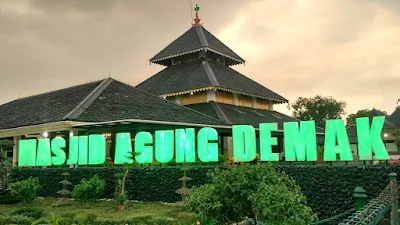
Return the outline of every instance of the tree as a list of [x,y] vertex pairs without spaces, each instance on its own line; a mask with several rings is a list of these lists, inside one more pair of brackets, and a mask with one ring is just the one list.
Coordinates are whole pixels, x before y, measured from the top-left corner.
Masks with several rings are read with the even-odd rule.
[[[356,118],[365,117],[369,117],[371,110],[367,109],[361,109],[363,110],[358,110],[357,112],[353,114],[349,114],[347,118],[346,119],[346,126],[349,127],[354,127],[356,124]],[[387,117],[387,112],[379,110],[377,111],[379,111],[386,115]]]
[[330,97],[323,97],[318,95],[312,98],[306,98],[300,97],[290,106],[293,110],[293,116],[301,121],[314,120],[318,127],[324,128],[327,120],[332,119],[340,119],[345,113],[344,108],[345,110],[346,104],[344,101],[335,100],[334,98]]
[[306,198],[300,191],[300,187],[290,178],[286,175],[277,171],[269,164],[261,164],[257,165],[243,165],[234,167],[218,168],[210,174],[211,178],[211,183],[192,189],[192,194],[186,198],[186,205],[192,212],[197,213],[204,222],[214,224],[229,224],[239,222],[245,218],[252,218],[257,224],[257,220],[262,220],[265,224],[286,225],[293,224],[302,225],[306,225],[314,223],[316,218],[309,207],[305,205]]

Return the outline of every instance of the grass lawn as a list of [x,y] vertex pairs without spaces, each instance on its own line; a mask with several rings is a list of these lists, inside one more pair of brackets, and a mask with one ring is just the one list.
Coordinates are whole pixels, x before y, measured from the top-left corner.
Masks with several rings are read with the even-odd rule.
[[76,218],[81,218],[89,214],[95,214],[98,218],[113,219],[123,219],[133,217],[151,216],[152,217],[169,217],[176,218],[184,212],[183,207],[174,204],[152,203],[129,202],[125,210],[120,212],[117,208],[116,202],[112,200],[108,201],[104,200],[100,200],[87,203],[83,203],[70,200],[65,200],[69,203],[61,206],[57,206],[58,198],[38,198],[30,203],[20,203],[12,205],[0,205],[0,214],[7,215],[17,209],[24,207],[38,207],[44,209],[44,217],[50,217],[51,213],[57,216],[63,217],[76,214]]

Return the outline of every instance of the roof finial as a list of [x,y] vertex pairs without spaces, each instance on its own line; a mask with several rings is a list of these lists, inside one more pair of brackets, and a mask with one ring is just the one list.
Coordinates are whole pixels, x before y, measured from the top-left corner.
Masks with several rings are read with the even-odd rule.
[[400,97],[397,102],[397,109],[400,109]]
[[200,8],[196,3],[196,7],[194,9],[195,13],[196,12],[193,26],[202,26],[202,23],[201,25],[200,20],[198,16],[198,12],[200,9]]

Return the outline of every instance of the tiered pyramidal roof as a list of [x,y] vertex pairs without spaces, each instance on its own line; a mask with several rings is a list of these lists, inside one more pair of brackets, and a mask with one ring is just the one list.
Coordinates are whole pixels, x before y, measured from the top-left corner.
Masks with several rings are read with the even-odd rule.
[[149,62],[166,66],[166,68],[138,85],[139,89],[164,97],[182,95],[195,92],[206,91],[210,89],[239,94],[272,101],[274,103],[284,103],[289,101],[285,98],[229,67],[231,66],[244,63],[245,60],[224,44],[202,26],[198,17],[198,6],[195,7],[196,16],[192,27],[153,57]]

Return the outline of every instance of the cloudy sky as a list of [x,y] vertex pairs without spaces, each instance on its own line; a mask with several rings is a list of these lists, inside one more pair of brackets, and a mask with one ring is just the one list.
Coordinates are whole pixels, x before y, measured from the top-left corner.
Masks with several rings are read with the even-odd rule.
[[[360,109],[373,107],[392,112],[400,95],[400,0],[196,0],[192,0],[193,4],[198,3],[200,7],[200,14],[204,27],[246,60],[246,65],[234,66],[238,71],[293,101],[299,97],[311,97],[315,95],[332,96],[347,103],[346,112],[352,113]],[[149,64],[148,59],[188,29],[191,24],[191,0],[66,0],[0,0],[0,104],[22,97],[108,77],[110,69],[113,78],[135,85],[158,72],[162,67]],[[278,110],[290,114],[282,105]]]

